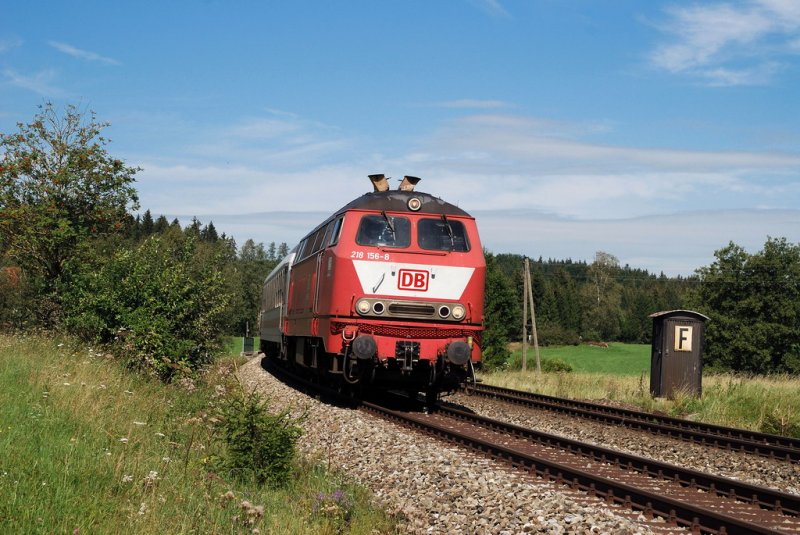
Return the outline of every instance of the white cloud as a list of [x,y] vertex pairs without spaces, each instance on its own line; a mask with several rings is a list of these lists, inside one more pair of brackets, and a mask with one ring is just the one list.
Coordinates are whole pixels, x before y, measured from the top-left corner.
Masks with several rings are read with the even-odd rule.
[[667,9],[668,21],[661,26],[661,30],[668,35],[668,42],[660,44],[649,56],[650,62],[657,68],[675,74],[683,74],[701,78],[711,85],[759,85],[769,83],[780,69],[780,58],[796,51],[796,43],[800,34],[800,4],[793,0],[750,0],[734,4],[718,2],[685,6],[673,6]]
[[111,65],[121,65],[118,61],[114,59],[97,54],[97,53],[77,48],[69,44],[53,41],[48,41],[48,44],[52,47],[70,56],[83,60]]
[[14,48],[16,48],[22,45],[22,40],[16,37],[13,37],[0,40],[0,53],[4,53]]
[[510,17],[509,12],[502,6],[498,0],[469,0],[471,4],[477,7],[491,16],[497,18],[506,18]]
[[32,75],[25,75],[17,72],[11,69],[4,69],[3,74],[10,85],[29,90],[46,97],[59,97],[64,96],[65,92],[52,83],[57,76],[55,71],[51,69],[41,71]]
[[493,109],[508,108],[512,106],[508,103],[503,101],[497,100],[462,99],[454,100],[436,103],[434,106],[443,108],[464,109]]
[[[238,221],[228,232],[241,239],[249,237],[292,243],[319,220],[297,216],[290,228],[280,227],[280,218],[270,219],[268,236],[236,215],[265,211],[330,213],[371,188],[365,175],[378,171],[396,177],[408,174],[424,178],[418,189],[441,197],[485,218],[487,244],[497,251],[517,251],[530,241],[535,244],[522,252],[558,257],[589,258],[597,248],[607,250],[637,266],[674,272],[692,269],[728,240],[753,242],[749,227],[778,236],[799,228],[775,214],[800,206],[800,154],[746,151],[707,151],[613,145],[591,141],[606,132],[607,125],[566,123],[533,117],[484,114],[453,119],[419,140],[416,147],[404,154],[381,156],[363,139],[344,135],[342,131],[289,114],[273,114],[245,119],[202,138],[171,161],[140,157],[132,159],[144,168],[138,183],[142,205],[156,213],[210,216],[215,222]],[[717,214],[747,211],[746,225]],[[657,240],[674,239],[672,249],[659,256]],[[776,223],[768,228],[753,222],[759,218]],[[647,258],[661,261],[642,265]],[[673,220],[681,223],[669,231]]]

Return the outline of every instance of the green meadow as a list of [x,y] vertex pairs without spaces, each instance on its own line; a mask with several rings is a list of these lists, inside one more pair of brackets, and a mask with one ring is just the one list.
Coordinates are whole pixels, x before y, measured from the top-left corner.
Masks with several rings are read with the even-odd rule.
[[[550,347],[540,348],[541,359],[560,360],[570,365],[575,373],[604,373],[618,375],[639,375],[644,372],[649,374],[651,345],[645,344],[609,343],[607,348],[587,345]],[[522,351],[521,344],[512,344],[512,355],[509,366],[514,369],[518,368],[522,358]],[[527,368],[535,368],[535,352],[533,347],[529,347],[527,353]]]

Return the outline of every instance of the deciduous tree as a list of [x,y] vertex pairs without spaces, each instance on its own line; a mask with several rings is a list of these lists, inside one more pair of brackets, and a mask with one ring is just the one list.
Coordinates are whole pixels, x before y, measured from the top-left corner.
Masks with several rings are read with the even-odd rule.
[[795,373],[800,372],[800,244],[789,243],[785,238],[769,238],[760,252],[751,255],[733,242],[715,253],[716,261],[709,266],[699,269],[700,283],[693,297],[697,309],[710,317],[706,330],[706,343],[705,360],[709,365],[719,368],[752,373],[786,372]]
[[0,137],[3,155],[0,164],[0,238],[7,248],[7,253],[25,272],[38,279],[45,292],[52,291],[62,274],[68,261],[75,256],[80,246],[90,240],[120,231],[123,227],[128,208],[137,208],[137,195],[133,185],[135,173],[139,170],[110,155],[106,147],[110,141],[100,133],[109,124],[97,122],[94,112],[84,113],[74,106],[68,106],[61,112],[49,103],[43,105],[30,124],[18,124],[18,132]]

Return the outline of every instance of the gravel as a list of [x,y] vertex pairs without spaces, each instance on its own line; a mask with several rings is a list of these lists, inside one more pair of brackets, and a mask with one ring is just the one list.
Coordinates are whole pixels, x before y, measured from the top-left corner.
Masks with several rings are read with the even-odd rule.
[[240,377],[246,387],[256,389],[267,396],[275,409],[291,406],[297,411],[308,410],[304,434],[299,445],[302,452],[352,477],[372,491],[375,505],[399,517],[401,529],[408,533],[423,534],[447,533],[451,534],[586,533],[633,534],[681,530],[667,526],[661,519],[647,520],[643,516],[618,507],[609,507],[599,500],[578,492],[512,471],[505,465],[486,458],[479,457],[435,439],[403,429],[391,423],[358,411],[330,406],[288,387],[263,370],[257,356],[240,369]]

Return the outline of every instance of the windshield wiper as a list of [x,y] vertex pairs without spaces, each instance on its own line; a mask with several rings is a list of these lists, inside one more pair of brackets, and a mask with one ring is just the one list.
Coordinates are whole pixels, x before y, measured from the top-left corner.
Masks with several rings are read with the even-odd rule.
[[387,215],[385,211],[380,212],[386,221],[388,227],[392,233],[393,236],[395,236],[395,228],[393,223],[388,215]]
[[455,248],[454,241],[454,235],[453,231],[445,214],[442,214],[441,217],[447,231],[450,241],[451,246],[450,248],[451,252]]

